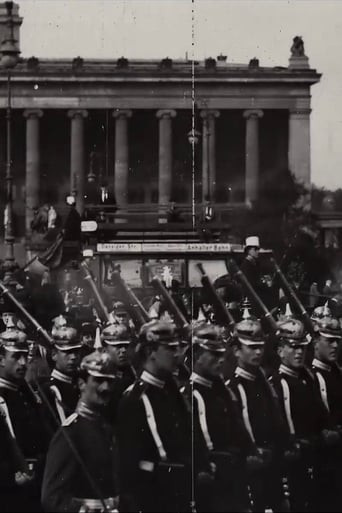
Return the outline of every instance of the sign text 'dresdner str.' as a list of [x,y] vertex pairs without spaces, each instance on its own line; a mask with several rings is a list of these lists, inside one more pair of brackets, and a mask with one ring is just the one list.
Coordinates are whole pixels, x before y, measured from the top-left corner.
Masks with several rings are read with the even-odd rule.
[[97,251],[100,253],[146,253],[153,252],[157,253],[180,252],[223,252],[223,253],[232,251],[232,245],[228,243],[150,243],[97,243]]

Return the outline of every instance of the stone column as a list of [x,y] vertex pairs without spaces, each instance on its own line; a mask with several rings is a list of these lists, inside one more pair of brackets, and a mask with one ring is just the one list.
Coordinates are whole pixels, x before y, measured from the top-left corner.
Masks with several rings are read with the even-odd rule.
[[160,205],[166,205],[170,203],[172,186],[172,120],[176,115],[176,110],[159,110],[156,114],[159,120],[159,172],[158,195],[159,199],[158,201]]
[[216,110],[202,110],[200,115],[203,119],[202,140],[202,203],[208,200],[212,202],[215,200],[216,186],[216,127],[215,118],[219,117],[220,112]]
[[26,236],[30,236],[31,232],[31,223],[34,217],[34,211],[39,205],[40,173],[40,134],[39,119],[44,113],[38,109],[28,109],[23,112],[23,114],[26,119],[26,182],[25,186],[26,192],[26,206],[25,218]]
[[84,198],[85,172],[84,149],[84,120],[88,114],[86,110],[69,110],[68,115],[71,119],[71,143],[70,166],[71,193],[76,194],[76,206],[78,211],[82,216],[84,204]]
[[246,119],[246,133],[245,156],[246,160],[245,163],[245,198],[247,205],[258,199],[259,191],[259,118],[263,117],[263,112],[260,110],[247,110],[242,114]]
[[128,135],[128,120],[132,115],[132,110],[125,110],[117,109],[113,112],[113,116],[115,119],[115,158],[114,181],[114,187],[115,199],[118,206],[125,206],[128,201],[128,182],[129,160]]
[[290,111],[289,116],[289,137],[288,156],[289,170],[295,175],[296,179],[306,185],[310,185],[310,117],[311,109],[295,109]]

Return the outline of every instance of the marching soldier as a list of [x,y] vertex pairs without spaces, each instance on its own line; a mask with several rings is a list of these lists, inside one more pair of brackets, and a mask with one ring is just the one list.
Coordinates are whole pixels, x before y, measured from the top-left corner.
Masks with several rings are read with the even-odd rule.
[[[312,369],[315,379],[315,383],[333,426],[337,429],[341,437],[342,429],[342,372],[340,368],[337,364],[338,350],[341,343],[342,335],[341,329],[338,320],[330,316],[326,316],[316,321],[316,333],[313,340],[314,350],[314,358],[312,362]],[[338,447],[334,447],[330,450],[326,450],[321,454],[320,469],[320,496],[323,500],[319,506],[321,510],[332,511],[341,511],[342,503],[342,494],[340,489],[340,485],[342,474],[342,467],[341,463],[342,453],[342,445],[340,439]]]
[[155,320],[142,326],[139,339],[144,353],[144,369],[140,378],[123,397],[119,411],[118,439],[120,455],[120,491],[121,511],[189,511],[192,496],[191,488],[191,414],[171,375],[178,364],[178,355],[179,341],[176,334],[176,328],[172,323]]
[[268,382],[261,367],[265,343],[265,338],[259,321],[244,314],[243,320],[236,324],[236,334],[232,342],[234,353],[237,359],[237,366],[233,377],[228,383],[237,398],[244,425],[254,446],[255,452],[247,458],[247,475],[250,504],[252,511],[263,511],[270,508],[274,511],[286,511],[286,488],[282,482],[281,456],[286,443],[286,435],[275,392]]
[[83,322],[80,329],[80,340],[82,347],[82,355],[85,356],[88,354],[92,353],[94,350],[94,346],[96,331],[96,326],[94,322]]
[[49,403],[50,407],[45,416],[51,420],[51,432],[54,433],[57,429],[75,410],[79,397],[79,392],[77,380],[80,361],[80,353],[82,346],[75,328],[66,325],[66,319],[65,323],[53,329],[52,333],[54,341],[54,346],[52,350],[52,358],[55,364],[51,374],[49,382],[42,387],[45,396]]
[[27,360],[29,351],[26,334],[15,327],[8,329],[0,335],[1,342],[0,357],[0,414],[5,419],[10,435],[12,448],[16,454],[15,485],[9,492],[9,503],[13,511],[40,511],[40,488],[46,450],[48,440],[39,399],[24,379],[27,368]]
[[[289,486],[291,497],[291,504],[293,511],[316,510],[318,505],[314,497],[315,487],[318,483],[315,473],[318,461],[317,456],[322,448],[336,445],[338,441],[338,436],[336,432],[330,429],[331,425],[316,388],[312,374],[305,367],[306,350],[309,343],[302,322],[293,318],[287,318],[279,323],[279,347],[278,351],[281,361],[278,371],[271,379],[277,392],[282,412],[287,426],[288,432],[294,443],[297,452],[293,462],[289,467]],[[317,499],[320,494],[315,494]]]
[[112,390],[115,385],[115,366],[109,355],[104,352],[97,351],[83,358],[81,365],[80,378],[81,397],[75,413],[66,419],[54,437],[50,445],[47,457],[42,490],[42,503],[45,511],[49,512],[106,511],[116,511],[118,489],[116,475],[116,454],[112,429],[105,420],[103,413],[109,401]]
[[208,451],[208,458],[212,461],[215,472],[215,479],[211,495],[207,492],[203,497],[202,489],[198,490],[196,501],[197,511],[245,511],[248,507],[247,484],[245,478],[244,466],[246,457],[249,452],[253,452],[253,445],[239,415],[235,397],[226,386],[221,376],[224,357],[226,349],[221,332],[218,327],[207,323],[203,323],[193,330],[193,372],[184,393],[193,398],[193,412],[195,424],[195,436],[201,437]]
[[124,392],[129,386],[133,384],[137,377],[135,369],[130,361],[128,350],[131,343],[129,330],[125,324],[110,324],[103,329],[101,337],[103,346],[113,359],[118,369],[117,374],[116,386],[113,392],[109,406],[109,418],[114,424],[117,416],[118,404]]

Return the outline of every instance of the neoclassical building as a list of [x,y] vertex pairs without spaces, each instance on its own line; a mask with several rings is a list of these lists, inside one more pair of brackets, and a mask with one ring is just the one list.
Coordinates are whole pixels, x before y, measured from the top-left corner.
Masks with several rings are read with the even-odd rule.
[[[112,190],[118,207],[126,210],[137,204],[155,211],[174,202],[190,206],[194,198],[199,202],[209,201],[218,205],[247,205],[257,199],[263,179],[277,169],[290,169],[299,180],[310,184],[310,138],[311,86],[319,82],[321,74],[310,68],[303,46],[292,46],[288,66],[263,67],[255,57],[247,64],[233,64],[223,55],[201,61],[162,59],[132,60],[123,58],[107,60],[82,58],[51,60],[36,57],[24,58],[11,73],[12,132],[13,144],[14,208],[17,219],[17,235],[28,235],[35,208],[47,202],[63,212],[66,194],[75,193],[78,207],[81,212],[88,201],[88,184],[93,181]],[[7,74],[0,70],[0,172],[3,185],[6,154]],[[191,144],[189,133],[195,125],[195,144]],[[18,37],[21,19],[16,15],[16,32]],[[5,196],[1,194],[1,206],[3,210]]]

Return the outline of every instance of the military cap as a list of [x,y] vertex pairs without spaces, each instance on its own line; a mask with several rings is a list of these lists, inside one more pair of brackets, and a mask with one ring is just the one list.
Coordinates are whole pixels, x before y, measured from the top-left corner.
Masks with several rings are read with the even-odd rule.
[[307,338],[304,324],[300,320],[293,318],[288,318],[285,320],[277,323],[278,327],[276,334],[281,341],[285,342],[290,345],[308,345],[311,341]]
[[124,304],[120,301],[116,301],[113,305],[113,310],[115,314],[127,314],[127,310]]
[[79,340],[76,329],[72,327],[64,325],[57,328],[52,332],[55,348],[61,351],[68,351],[81,348],[83,346]]
[[139,335],[139,341],[142,345],[147,344],[153,343],[165,345],[170,346],[175,346],[179,345],[179,338],[175,324],[171,322],[162,321],[157,319],[147,322],[141,327]]
[[243,315],[243,319],[235,325],[234,335],[234,339],[245,345],[264,345],[264,335],[260,321],[254,317],[250,316],[248,309],[246,308]]
[[0,339],[2,347],[8,351],[15,352],[28,352],[29,348],[27,340],[27,336],[25,332],[15,327],[10,327],[0,334]]
[[102,330],[101,340],[105,343],[112,346],[126,344],[126,345],[130,344],[130,337],[128,328],[126,326],[119,324],[110,324],[105,327],[103,331]]
[[217,353],[224,353],[226,349],[225,345],[223,341],[222,333],[219,328],[219,327],[209,323],[203,322],[202,324],[196,327],[193,331],[193,335],[192,340],[193,344],[197,345],[209,351]]
[[315,329],[318,334],[324,337],[334,339],[342,339],[342,330],[338,319],[329,316],[325,316],[315,322]]
[[83,322],[81,325],[80,330],[80,334],[81,336],[86,335],[90,335],[95,336],[96,330],[96,324],[91,322]]
[[96,351],[84,357],[81,363],[81,370],[85,371],[90,375],[96,377],[100,377],[114,379],[116,378],[116,368],[115,364],[110,356],[107,352],[103,351]]

